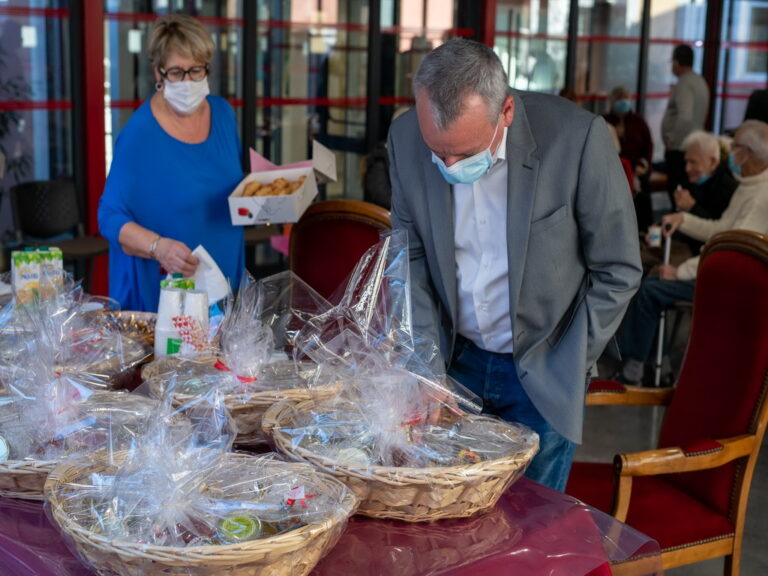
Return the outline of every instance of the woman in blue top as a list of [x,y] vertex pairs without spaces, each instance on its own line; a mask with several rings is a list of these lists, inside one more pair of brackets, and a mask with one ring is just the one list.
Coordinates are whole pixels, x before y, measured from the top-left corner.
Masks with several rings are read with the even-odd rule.
[[210,34],[202,24],[188,16],[177,14],[159,18],[154,25],[149,41],[149,57],[154,69],[157,92],[135,112],[117,139],[112,165],[98,212],[100,232],[110,242],[109,265],[110,295],[121,303],[125,310],[157,311],[161,278],[166,273],[194,274],[198,263],[192,251],[200,244],[209,252],[233,287],[237,287],[244,264],[243,228],[231,225],[227,197],[243,177],[240,161],[240,144],[233,111],[225,99],[209,95],[207,76],[214,49]]

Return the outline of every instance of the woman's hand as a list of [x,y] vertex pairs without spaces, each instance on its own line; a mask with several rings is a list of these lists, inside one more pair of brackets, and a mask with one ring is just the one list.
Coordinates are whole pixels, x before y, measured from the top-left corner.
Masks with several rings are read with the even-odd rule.
[[198,265],[198,259],[184,243],[163,236],[157,243],[155,250],[155,256],[157,260],[168,273],[181,273],[185,278],[193,275]]

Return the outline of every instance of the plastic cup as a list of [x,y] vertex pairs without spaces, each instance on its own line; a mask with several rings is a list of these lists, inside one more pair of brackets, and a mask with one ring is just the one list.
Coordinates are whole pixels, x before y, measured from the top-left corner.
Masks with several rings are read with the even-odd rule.
[[661,226],[657,225],[651,225],[648,229],[648,243],[650,247],[661,247],[662,243],[662,231]]

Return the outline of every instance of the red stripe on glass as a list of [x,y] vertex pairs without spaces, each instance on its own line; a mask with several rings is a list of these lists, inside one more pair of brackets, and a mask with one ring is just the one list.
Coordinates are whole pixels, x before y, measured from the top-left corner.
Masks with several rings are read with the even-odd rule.
[[67,9],[39,8],[15,7],[8,6],[6,7],[0,7],[0,16],[30,17],[59,18],[69,18],[71,12]]
[[[152,22],[161,16],[160,14],[142,13],[133,13],[111,12],[104,15],[106,20],[122,22]],[[238,26],[242,26],[245,21],[241,18],[225,18],[219,17],[197,16],[195,18],[205,24],[219,27]]]
[[768,51],[768,42],[752,42],[746,41],[742,42],[738,41],[729,41],[721,43],[721,47],[728,49],[745,49],[761,51]]
[[0,111],[12,111],[47,110],[68,110],[72,109],[72,104],[71,100],[59,100],[37,101],[3,100],[0,100]]
[[[361,107],[367,105],[368,99],[364,97],[358,98],[258,98],[256,102],[257,107],[298,106],[352,107]],[[145,101],[139,100],[112,100],[109,105],[111,109],[136,109]],[[385,106],[404,104],[409,105],[414,103],[413,98],[403,97],[386,97],[379,98],[379,104]],[[243,107],[244,102],[242,98],[227,98],[228,102],[235,108]]]
[[[346,23],[323,23],[297,22],[269,19],[271,20],[258,20],[257,25],[258,31],[283,30],[310,30],[333,29],[338,30],[367,32],[369,28],[368,24]],[[455,36],[470,37],[474,34],[474,30],[465,28],[445,29],[439,28],[403,27],[382,27],[382,33],[401,34],[405,33],[420,34],[430,33],[437,34],[447,34]],[[151,22],[158,18],[157,14],[112,12],[105,15],[106,20],[128,22]],[[196,18],[205,24],[222,27],[233,26],[243,26],[244,22],[243,18],[228,18],[197,16]]]

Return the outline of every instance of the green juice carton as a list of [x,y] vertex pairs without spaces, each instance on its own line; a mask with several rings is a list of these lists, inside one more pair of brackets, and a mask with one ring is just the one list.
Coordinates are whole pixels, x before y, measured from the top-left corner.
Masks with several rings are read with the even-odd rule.
[[63,262],[62,251],[57,247],[49,247],[43,246],[36,250],[40,257],[40,292],[41,298],[45,299],[56,296],[61,290],[63,286]]
[[26,303],[30,302],[39,296],[40,292],[41,272],[41,258],[37,251],[33,248],[27,248],[22,251],[12,251],[11,256],[12,273],[11,275],[12,285],[17,301],[21,303]]

